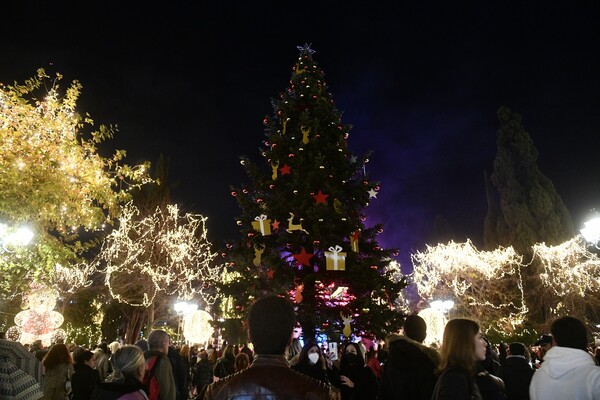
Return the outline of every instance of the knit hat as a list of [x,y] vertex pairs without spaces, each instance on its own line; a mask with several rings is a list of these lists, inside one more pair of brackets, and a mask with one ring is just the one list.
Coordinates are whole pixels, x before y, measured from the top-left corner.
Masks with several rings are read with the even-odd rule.
[[403,328],[405,336],[411,339],[421,343],[424,341],[427,335],[427,325],[424,319],[416,314],[413,314],[406,317]]

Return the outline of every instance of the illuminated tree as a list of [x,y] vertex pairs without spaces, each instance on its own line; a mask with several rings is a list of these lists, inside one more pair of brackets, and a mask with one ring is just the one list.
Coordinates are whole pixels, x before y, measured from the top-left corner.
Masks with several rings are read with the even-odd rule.
[[[521,125],[521,117],[502,106],[498,111],[500,125],[497,142],[497,152],[491,181],[497,192],[499,202],[494,199],[495,194],[488,185],[489,210],[486,222],[485,241],[486,249],[492,249],[498,246],[511,246],[526,259],[532,259],[532,247],[537,243],[546,243],[550,245],[558,245],[574,237],[573,225],[569,213],[551,181],[539,169],[536,163],[538,155],[531,138]],[[526,299],[530,312],[529,318],[538,323],[544,323],[550,316],[549,307],[535,291],[526,292]],[[541,265],[534,259],[532,263],[524,272],[523,280],[526,286],[533,288],[540,286]]]
[[471,317],[479,321],[486,330],[492,326],[510,333],[521,325],[528,311],[525,302],[521,277],[522,257],[516,253],[512,247],[497,249],[493,251],[478,251],[469,239],[465,244],[452,242],[427,247],[426,251],[413,253],[412,258],[414,268],[413,277],[419,295],[425,300],[450,299],[456,302],[452,314]]
[[120,149],[107,159],[100,154],[97,145],[113,136],[115,128],[101,125],[94,131],[94,122],[89,116],[77,112],[76,105],[82,86],[76,80],[62,94],[58,83],[62,78],[59,74],[52,81],[41,68],[35,77],[22,84],[6,85],[0,84],[0,220],[10,225],[26,223],[32,226],[35,232],[35,242],[26,249],[0,255],[0,273],[3,277],[0,289],[6,292],[17,293],[32,280],[47,280],[57,263],[67,268],[81,261],[81,256],[94,242],[80,239],[82,232],[95,232],[118,214],[120,206],[130,198],[128,190],[147,181],[147,164],[131,167],[122,163],[126,153]]
[[264,120],[266,137],[261,146],[262,161],[260,165],[243,156],[242,161],[252,184],[231,189],[243,212],[238,221],[242,238],[227,251],[228,269],[228,285],[223,289],[230,297],[224,301],[225,316],[242,318],[248,305],[256,298],[268,293],[282,294],[291,297],[297,306],[299,319],[306,338],[320,332],[336,339],[343,335],[376,335],[380,337],[399,328],[401,320],[396,304],[400,291],[405,285],[404,277],[393,279],[390,267],[394,251],[378,246],[377,235],[383,231],[380,225],[366,226],[365,208],[376,199],[381,186],[366,173],[367,155],[359,158],[351,153],[347,143],[351,127],[343,122],[325,82],[324,74],[313,58],[314,51],[308,45],[299,48],[300,55],[291,75],[290,85],[273,104],[274,114]]
[[130,306],[129,324],[126,336],[128,341],[135,341],[137,334],[146,321],[150,327],[154,321],[154,311],[169,295],[186,300],[199,298],[205,305],[212,305],[217,294],[213,285],[221,276],[221,269],[211,263],[215,256],[211,251],[211,244],[208,240],[205,225],[206,218],[200,215],[188,214],[181,216],[177,205],[167,205],[165,209],[157,206],[153,214],[142,216],[137,208],[131,201],[123,209],[118,221],[118,225],[105,239],[97,259],[98,267],[105,275],[105,283],[112,297],[119,302]]

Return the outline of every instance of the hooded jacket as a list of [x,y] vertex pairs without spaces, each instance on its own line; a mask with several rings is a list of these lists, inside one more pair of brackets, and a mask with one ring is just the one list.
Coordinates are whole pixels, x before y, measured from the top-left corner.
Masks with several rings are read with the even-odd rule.
[[558,346],[554,346],[544,355],[544,362],[534,373],[529,390],[531,400],[600,400],[600,367],[596,366],[592,356],[583,350]]
[[402,398],[418,400],[430,400],[437,379],[435,371],[439,364],[439,353],[434,349],[426,346],[405,336],[393,334],[386,337],[386,345],[388,349],[388,355],[383,369],[379,395],[379,399],[384,400]]

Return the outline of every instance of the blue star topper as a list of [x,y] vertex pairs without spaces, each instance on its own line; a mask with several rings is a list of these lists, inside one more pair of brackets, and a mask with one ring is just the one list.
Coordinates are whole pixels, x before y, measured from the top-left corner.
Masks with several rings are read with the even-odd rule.
[[311,48],[312,43],[310,44],[305,43],[304,46],[297,46],[297,49],[302,53],[308,52],[311,55],[315,53],[316,51],[312,49]]

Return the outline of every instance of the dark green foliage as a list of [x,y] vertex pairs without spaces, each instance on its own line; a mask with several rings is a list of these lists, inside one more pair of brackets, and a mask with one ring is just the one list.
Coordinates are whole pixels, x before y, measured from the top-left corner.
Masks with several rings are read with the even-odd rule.
[[[349,152],[347,142],[351,126],[344,124],[324,81],[324,74],[313,59],[311,50],[305,45],[293,70],[289,87],[273,102],[274,114],[264,119],[265,138],[260,149],[264,162],[258,166],[245,156],[241,160],[253,184],[231,189],[242,210],[242,215],[238,218],[242,240],[232,245],[228,255],[228,271],[238,274],[223,290],[235,300],[229,311],[231,317],[245,317],[245,311],[254,299],[268,293],[276,293],[294,297],[294,289],[303,284],[302,300],[298,302],[298,316],[307,337],[319,332],[327,333],[332,337],[339,336],[343,327],[340,313],[352,315],[352,330],[355,335],[373,334],[379,337],[398,329],[400,319],[394,305],[400,291],[406,284],[404,279],[395,283],[385,271],[394,251],[380,248],[376,238],[382,226],[365,227],[364,209],[369,205],[369,190],[379,190],[379,184],[362,171],[365,157],[357,158]],[[318,282],[333,289],[346,285],[355,299],[346,305],[328,306],[317,292]],[[338,245],[346,255],[346,271],[327,271],[325,252]],[[272,223],[279,221],[279,228],[272,227],[272,234],[263,236],[251,223],[264,214]],[[313,255],[308,265],[298,266],[294,256],[303,250]],[[359,253],[351,251],[350,235],[360,229]],[[301,224],[304,230],[287,231],[289,218],[293,224]],[[321,192],[329,197],[320,204],[315,198]],[[263,249],[259,264],[256,258],[257,249]]]
[[[520,116],[503,107],[498,110],[500,123],[497,142],[497,153],[491,180],[499,195],[499,210],[491,207],[489,216],[496,212],[495,222],[486,236],[486,247],[505,246],[511,245],[521,254],[530,254],[532,244],[544,242],[548,245],[556,245],[572,238],[574,234],[572,221],[569,213],[551,181],[539,169],[536,163],[538,154],[529,135],[522,126]],[[490,206],[495,205],[490,201]]]

